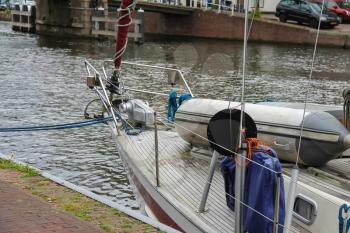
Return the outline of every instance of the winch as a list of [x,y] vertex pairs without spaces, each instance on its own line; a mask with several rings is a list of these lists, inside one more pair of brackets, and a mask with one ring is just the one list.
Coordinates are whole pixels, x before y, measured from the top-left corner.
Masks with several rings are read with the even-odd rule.
[[154,110],[141,100],[137,99],[133,99],[119,104],[119,111],[122,113],[127,113],[128,115],[128,120],[144,126],[150,126],[154,125]]

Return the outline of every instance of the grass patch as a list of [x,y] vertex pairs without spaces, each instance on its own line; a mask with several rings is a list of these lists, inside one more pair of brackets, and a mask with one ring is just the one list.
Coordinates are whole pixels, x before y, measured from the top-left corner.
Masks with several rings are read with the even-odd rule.
[[73,213],[74,215],[87,221],[91,221],[92,219],[90,215],[89,216],[89,211],[87,207],[87,206],[84,205],[84,203],[72,203],[68,202],[68,203],[63,204],[62,209],[64,209],[66,211]]
[[44,199],[48,199],[49,198],[46,194],[41,192],[37,190],[33,190],[35,191],[32,191],[32,194],[40,197]]
[[132,223],[125,221],[127,222],[125,222],[121,224],[120,225],[121,228],[124,229],[131,229],[133,225]]
[[10,169],[18,171],[24,173],[24,176],[22,177],[34,177],[39,175],[39,172],[33,169],[27,165],[21,165],[11,161],[11,160],[0,159],[0,169]]
[[145,231],[143,232],[147,233],[152,231],[153,230],[153,226],[149,225],[146,225],[144,228]]
[[116,232],[113,228],[113,227],[108,224],[101,224],[99,225],[101,229],[105,231],[107,233],[116,233]]

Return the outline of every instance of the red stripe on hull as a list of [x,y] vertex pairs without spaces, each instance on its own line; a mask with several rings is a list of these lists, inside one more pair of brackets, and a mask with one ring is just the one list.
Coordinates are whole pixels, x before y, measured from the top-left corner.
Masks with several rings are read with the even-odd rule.
[[130,176],[134,183],[138,191],[143,198],[148,207],[152,210],[153,213],[160,222],[180,231],[184,232],[174,221],[159,205],[154,199],[147,191],[142,184],[138,179],[131,169],[129,169],[130,171]]

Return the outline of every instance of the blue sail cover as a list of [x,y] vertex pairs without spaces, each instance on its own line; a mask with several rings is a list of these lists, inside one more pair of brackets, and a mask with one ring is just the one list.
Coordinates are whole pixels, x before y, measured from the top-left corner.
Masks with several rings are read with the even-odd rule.
[[[244,203],[250,207],[250,208],[245,207],[243,215],[244,219],[244,229],[250,233],[272,233],[273,227],[274,211],[275,196],[277,180],[277,173],[281,173],[281,166],[275,152],[270,148],[268,148],[269,153],[263,152],[254,152],[251,159],[255,162],[250,162],[247,169],[245,184],[245,194]],[[226,201],[229,208],[234,210],[234,191],[235,169],[235,163],[231,157],[225,157],[221,163],[221,170],[224,177],[225,183]],[[280,185],[279,223],[280,225],[278,231],[279,233],[283,232],[282,224],[284,224],[285,210],[285,202],[283,178],[281,174]],[[276,171],[273,172],[258,165],[262,165]]]

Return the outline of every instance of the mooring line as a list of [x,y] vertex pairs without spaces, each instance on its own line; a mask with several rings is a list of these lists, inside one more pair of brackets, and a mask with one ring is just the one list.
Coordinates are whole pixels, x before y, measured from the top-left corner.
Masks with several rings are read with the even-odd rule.
[[27,132],[38,131],[57,130],[64,129],[79,128],[93,125],[98,124],[105,123],[112,120],[112,117],[105,117],[107,118],[100,117],[102,118],[97,118],[95,119],[82,121],[76,122],[59,124],[45,125],[34,126],[20,127],[4,128],[0,128],[0,133],[5,132]]

